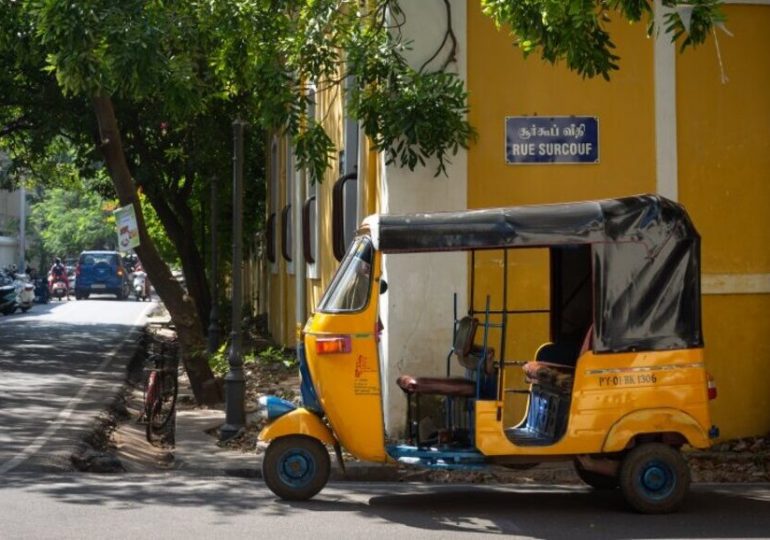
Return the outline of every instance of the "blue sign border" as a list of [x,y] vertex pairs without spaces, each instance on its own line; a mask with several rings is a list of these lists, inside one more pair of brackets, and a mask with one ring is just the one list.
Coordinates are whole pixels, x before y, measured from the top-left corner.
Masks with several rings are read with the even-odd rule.
[[[504,151],[506,164],[516,165],[527,164],[599,164],[599,122],[596,116],[506,116],[505,121],[505,146]],[[515,149],[521,149],[522,153],[514,153]]]

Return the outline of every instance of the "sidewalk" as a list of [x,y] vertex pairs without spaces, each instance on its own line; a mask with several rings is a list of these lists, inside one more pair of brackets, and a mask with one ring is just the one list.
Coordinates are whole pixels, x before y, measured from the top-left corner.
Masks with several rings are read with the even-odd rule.
[[[218,428],[225,424],[225,412],[221,409],[206,409],[192,408],[177,411],[173,469],[202,476],[234,476],[261,479],[263,448],[254,448],[253,452],[242,452],[218,446]],[[528,470],[498,470],[494,472],[457,472],[435,471],[391,465],[346,460],[344,475],[333,452],[330,456],[332,467],[330,481],[406,482],[410,481],[492,483],[539,483],[572,484],[581,483],[570,463],[545,463]],[[192,397],[186,384],[180,380],[180,396],[184,402]]]

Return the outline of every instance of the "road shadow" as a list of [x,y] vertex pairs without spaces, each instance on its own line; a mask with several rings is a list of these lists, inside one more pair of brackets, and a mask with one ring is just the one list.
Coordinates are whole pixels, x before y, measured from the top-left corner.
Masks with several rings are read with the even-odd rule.
[[301,503],[278,502],[294,509],[302,508],[319,512],[350,511],[423,530],[511,535],[550,539],[613,538],[765,538],[770,530],[770,488],[744,486],[740,491],[696,489],[690,493],[683,508],[677,513],[666,515],[641,515],[629,510],[618,491],[598,492],[582,487],[569,487],[557,490],[549,487],[523,488],[474,486],[425,487],[425,492],[414,494],[389,494],[372,496],[366,505],[322,498]]
[[[66,324],[21,317],[10,325],[0,318],[0,436],[0,467],[26,449],[33,449],[20,468],[42,466],[60,470],[69,466],[68,453],[90,432],[96,415],[110,403],[125,380],[126,368],[138,345],[141,329],[129,325],[84,323]],[[50,311],[59,306],[49,304],[35,307]]]
[[545,539],[622,538],[762,538],[770,528],[770,490],[769,486],[696,487],[681,510],[677,514],[650,516],[636,514],[628,510],[618,492],[594,492],[582,487],[557,488],[462,485],[452,486],[427,485],[341,484],[331,485],[311,501],[292,503],[278,500],[258,483],[226,478],[191,476],[169,473],[139,477],[115,476],[109,478],[90,475],[48,477],[41,482],[22,476],[10,476],[1,489],[26,489],[45,494],[62,502],[75,505],[106,505],[117,510],[129,510],[144,506],[195,507],[229,515],[251,512],[289,518],[299,512],[319,513],[319,519],[339,519],[338,513],[353,513],[379,524],[399,524],[415,530],[498,535],[520,535]]

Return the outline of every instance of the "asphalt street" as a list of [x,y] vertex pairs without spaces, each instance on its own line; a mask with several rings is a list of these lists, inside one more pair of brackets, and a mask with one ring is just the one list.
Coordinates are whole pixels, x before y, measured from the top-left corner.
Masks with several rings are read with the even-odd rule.
[[136,346],[136,339],[150,304],[94,297],[90,300],[37,306],[28,314],[0,318],[0,540],[13,539],[226,538],[476,538],[496,536],[511,538],[692,538],[770,538],[770,484],[696,484],[681,511],[672,515],[644,516],[629,511],[618,492],[595,492],[584,486],[502,485],[459,485],[400,483],[330,483],[315,499],[298,504],[278,500],[259,480],[221,475],[214,476],[182,470],[128,474],[100,475],[69,472],[69,455],[124,382],[126,366]]
[[117,301],[111,297],[94,296],[90,300],[54,302],[44,305],[37,304],[26,314],[16,314],[0,318],[0,475],[13,471],[60,471],[69,468],[69,458],[74,447],[93,424],[96,415],[108,405],[125,379],[126,367],[134,351],[144,315],[154,304],[129,301]]
[[165,474],[104,476],[82,474],[37,476],[9,474],[0,488],[0,536],[4,538],[179,538],[370,538],[480,538],[484,537],[576,539],[589,538],[767,538],[770,533],[770,485],[696,485],[681,513],[669,515],[646,516],[629,512],[616,492],[596,493],[585,487],[499,486],[415,484],[332,483],[311,501],[299,503],[280,502],[258,481],[237,478],[190,476],[177,472]]

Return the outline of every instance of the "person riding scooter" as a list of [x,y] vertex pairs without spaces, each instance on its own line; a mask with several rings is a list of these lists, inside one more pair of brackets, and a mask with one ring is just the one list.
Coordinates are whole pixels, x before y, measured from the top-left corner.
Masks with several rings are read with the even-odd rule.
[[146,272],[144,270],[141,261],[136,261],[132,275],[132,289],[137,300],[151,300],[150,291],[150,282]]
[[69,289],[68,278],[66,268],[61,259],[57,257],[53,265],[49,271],[48,281],[49,287],[49,292],[52,293],[54,284],[59,283],[63,283],[66,291],[66,296],[69,300]]

